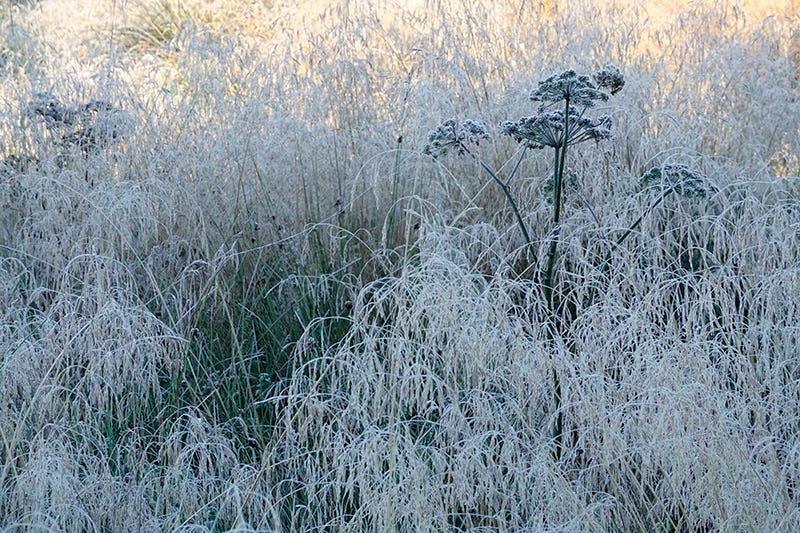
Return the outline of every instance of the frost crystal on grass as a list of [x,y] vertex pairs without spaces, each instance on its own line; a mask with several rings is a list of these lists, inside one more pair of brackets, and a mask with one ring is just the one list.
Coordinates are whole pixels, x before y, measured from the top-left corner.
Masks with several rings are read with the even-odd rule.
[[441,124],[434,130],[428,133],[428,142],[423,151],[424,154],[437,158],[446,154],[451,148],[455,148],[460,156],[468,152],[467,143],[479,145],[481,139],[489,139],[489,134],[487,128],[479,122],[467,119],[460,126],[455,119],[449,119]]
[[700,171],[682,164],[667,164],[660,167],[653,167],[642,175],[640,182],[643,187],[659,187],[664,190],[671,189],[686,197],[693,198],[704,197],[716,191],[716,187],[708,181],[707,177]]

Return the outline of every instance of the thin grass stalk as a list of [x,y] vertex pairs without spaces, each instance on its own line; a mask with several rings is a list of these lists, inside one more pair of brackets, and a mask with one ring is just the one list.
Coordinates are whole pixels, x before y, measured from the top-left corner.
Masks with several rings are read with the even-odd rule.
[[396,144],[395,159],[393,169],[393,176],[390,205],[384,244],[388,247],[389,241],[393,232],[396,218],[396,204],[399,195],[400,181],[401,144],[403,139],[402,135],[398,135]]
[[[670,194],[674,191],[677,185],[673,185],[664,191],[661,196],[650,205],[627,229],[616,241],[610,241],[611,246],[607,250],[604,258],[601,264],[597,267],[600,271],[600,281],[605,280],[611,264],[612,256],[612,248],[619,248],[622,244],[651,212]],[[589,308],[594,303],[594,299],[599,289],[596,285],[591,289],[585,308]]]

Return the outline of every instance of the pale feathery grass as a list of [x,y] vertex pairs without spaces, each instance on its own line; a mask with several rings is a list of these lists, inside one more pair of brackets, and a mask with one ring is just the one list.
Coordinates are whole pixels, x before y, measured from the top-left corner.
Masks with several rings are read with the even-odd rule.
[[[24,530],[480,530],[680,530],[712,526],[721,531],[797,529],[800,467],[797,420],[798,226],[798,138],[796,15],[781,1],[722,4],[589,2],[544,11],[521,2],[337,2],[181,2],[192,20],[167,19],[173,32],[126,51],[120,31],[160,17],[158,3],[42,1],[0,12],[0,156],[32,156],[39,165],[0,169],[2,214],[0,406],[3,528]],[[505,200],[468,160],[444,166],[420,155],[426,132],[450,116],[481,118],[489,127],[531,112],[525,97],[537,81],[566,67],[592,71],[609,60],[624,69],[629,85],[604,111],[617,121],[614,142],[576,149],[569,164],[580,180],[566,195],[557,270],[570,324],[551,349],[542,330],[539,290],[517,276],[529,266]],[[124,140],[105,150],[59,163],[58,138],[25,115],[28,103],[44,90],[71,107],[102,98],[132,118]],[[670,162],[693,164],[705,172],[721,192],[697,204],[672,196],[656,208],[613,258],[608,273],[597,269],[607,238],[623,231],[653,199],[637,185],[642,171]],[[550,209],[542,193],[550,160],[535,153],[522,166],[513,192],[543,255]],[[496,135],[480,155],[500,170],[518,147]],[[555,404],[564,415],[564,454],[554,459]],[[552,397],[554,371],[563,387],[559,403]]]
[[[737,219],[733,207],[756,210],[750,216],[788,220],[784,206],[735,200],[715,218],[695,219],[677,204],[652,215],[667,224],[658,239],[643,231],[641,244],[654,252],[647,263],[639,264],[635,244],[610,276],[607,293],[573,322],[568,337],[556,338],[555,351],[549,353],[539,325],[530,322],[525,284],[499,275],[485,277],[463,255],[447,227],[429,226],[421,233],[419,259],[397,275],[364,288],[353,313],[351,331],[341,344],[305,355],[320,354],[298,368],[283,397],[285,425],[269,475],[293,479],[285,488],[286,507],[295,510],[283,521],[290,529],[391,530],[496,529],[652,530],[657,527],[780,530],[797,524],[793,471],[796,445],[797,344],[796,267],[744,260],[768,252],[761,225],[747,226],[747,236],[729,234]],[[547,383],[554,369],[562,376],[562,404],[570,446],[558,464],[551,457],[552,391]],[[680,266],[676,251],[709,248],[709,237],[714,241],[694,273]],[[585,247],[564,246],[566,259],[580,263]],[[559,486],[559,497],[537,492]],[[722,192],[713,202],[729,202]]]

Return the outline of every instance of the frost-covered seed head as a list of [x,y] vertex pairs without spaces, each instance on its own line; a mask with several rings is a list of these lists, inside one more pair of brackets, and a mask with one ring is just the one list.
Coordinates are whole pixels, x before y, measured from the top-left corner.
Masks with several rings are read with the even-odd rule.
[[31,118],[38,118],[42,120],[48,129],[73,125],[78,117],[78,113],[74,110],[64,105],[49,92],[39,92],[34,95],[34,99],[28,103],[26,110],[26,115]]
[[642,175],[640,182],[643,187],[659,187],[664,190],[671,189],[686,197],[693,198],[704,197],[718,190],[709,180],[706,175],[699,170],[683,164],[667,164],[660,167],[653,167]]
[[538,87],[531,92],[530,99],[541,103],[540,110],[552,104],[567,100],[573,105],[581,107],[593,107],[596,101],[606,101],[610,95],[596,88],[587,75],[578,75],[573,68],[558,74],[553,75],[544,80],[539,82]]
[[[565,144],[563,133],[565,125],[565,114],[561,111],[540,113],[536,115],[522,118],[516,122],[510,121],[502,122],[501,127],[502,133],[510,136],[518,142],[525,142],[530,148],[561,147]],[[566,144],[573,145],[592,139],[598,141],[611,138],[613,134],[612,130],[613,124],[611,117],[604,115],[594,118],[585,116],[572,107],[569,114],[570,129]]]
[[477,145],[479,145],[480,139],[489,139],[489,133],[486,127],[482,123],[468,119],[463,122],[461,130],[459,134],[459,141],[462,142],[468,141]]
[[599,70],[592,75],[598,87],[602,89],[607,89],[611,95],[614,95],[622,89],[625,83],[624,77],[619,68],[612,64],[608,64],[604,68]]
[[613,119],[608,115],[604,114],[592,120],[589,120],[583,128],[585,133],[592,139],[599,141],[609,139],[613,136]]
[[489,139],[489,134],[487,128],[480,122],[467,119],[460,126],[455,119],[448,119],[428,134],[428,142],[423,151],[424,154],[437,158],[446,154],[451,148],[455,148],[459,155],[462,155],[468,151],[467,143],[479,145],[481,139]]

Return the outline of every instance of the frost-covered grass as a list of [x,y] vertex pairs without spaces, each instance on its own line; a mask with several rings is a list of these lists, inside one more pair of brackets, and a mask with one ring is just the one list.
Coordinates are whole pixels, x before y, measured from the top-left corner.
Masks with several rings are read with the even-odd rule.
[[[799,13],[793,1],[651,2],[648,9],[621,1],[535,2],[311,2],[0,0],[0,526],[10,531],[318,531],[792,531],[800,528],[800,185]],[[626,88],[596,110],[614,118],[614,139],[570,148],[550,290],[560,305],[551,305],[538,282],[551,241],[553,207],[547,193],[553,154],[529,152],[505,195],[471,158],[435,160],[423,153],[428,132],[447,119],[478,119],[493,133],[480,143],[480,159],[503,177],[512,170],[520,145],[499,134],[501,121],[530,115],[536,106],[526,99],[538,81],[569,68],[588,73],[612,62],[625,72]],[[606,259],[608,240],[625,232],[660,196],[639,181],[652,167],[698,169],[712,186],[704,197],[665,196]]]

